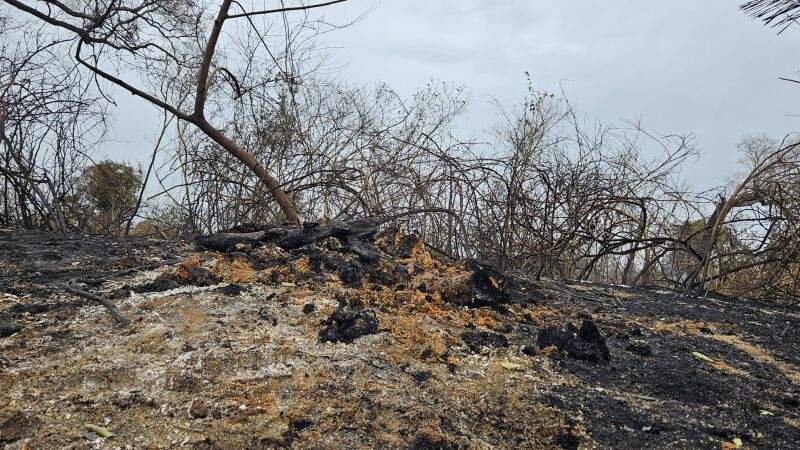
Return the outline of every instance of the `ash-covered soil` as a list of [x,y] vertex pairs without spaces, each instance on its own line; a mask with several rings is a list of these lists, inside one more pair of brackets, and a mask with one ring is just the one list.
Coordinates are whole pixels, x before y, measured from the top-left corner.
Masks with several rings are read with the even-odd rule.
[[[393,260],[360,264],[370,253],[332,238],[291,250],[259,241],[221,251],[201,250],[190,244],[155,240],[13,231],[0,233],[0,444],[9,448],[285,448],[308,449],[366,448],[413,449],[580,448],[796,448],[800,435],[800,311],[796,308],[725,299],[679,297],[672,293],[577,283],[553,283],[522,291],[526,298],[474,307],[466,304],[458,285],[476,268],[432,258],[420,243],[395,235],[376,245]],[[129,323],[118,323],[102,305],[66,291],[69,284],[112,301]],[[115,436],[103,439],[86,424],[107,428]]]

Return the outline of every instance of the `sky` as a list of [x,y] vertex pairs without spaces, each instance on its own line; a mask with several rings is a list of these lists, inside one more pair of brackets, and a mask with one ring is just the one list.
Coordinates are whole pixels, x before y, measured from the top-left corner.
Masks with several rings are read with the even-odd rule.
[[[738,0],[675,0],[671,1],[619,0],[502,0],[353,0],[325,9],[325,18],[334,23],[345,23],[371,8],[366,17],[346,28],[327,35],[324,40],[335,60],[343,66],[338,76],[345,81],[369,85],[385,81],[402,95],[409,96],[432,79],[463,85],[473,98],[461,128],[477,136],[500,120],[492,98],[509,108],[523,99],[526,87],[525,71],[529,71],[536,87],[558,91],[561,86],[586,120],[618,125],[627,120],[640,120],[647,129],[663,134],[695,134],[702,156],[688,165],[683,176],[699,190],[725,183],[738,161],[737,143],[745,136],[761,133],[780,138],[800,127],[800,85],[779,80],[779,76],[794,77],[800,69],[800,27],[781,34],[738,11]],[[150,150],[159,117],[153,108],[129,96],[120,99],[114,128],[104,152],[109,157],[144,163]]]

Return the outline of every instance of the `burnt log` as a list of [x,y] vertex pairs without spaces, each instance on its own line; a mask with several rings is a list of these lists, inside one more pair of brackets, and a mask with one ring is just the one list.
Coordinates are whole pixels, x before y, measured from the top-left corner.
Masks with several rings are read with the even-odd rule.
[[195,238],[194,243],[201,247],[210,250],[227,251],[234,248],[238,245],[245,244],[243,245],[252,246],[260,242],[266,235],[265,230],[246,233],[226,232],[222,232],[210,235],[201,235]]
[[354,248],[354,252],[366,259],[374,259],[378,253],[366,248],[362,243],[372,238],[377,232],[378,221],[374,219],[363,219],[349,222],[331,220],[324,224],[313,222],[307,222],[301,227],[292,225],[264,226],[259,229],[254,224],[243,225],[209,235],[202,235],[195,238],[195,243],[201,247],[212,250],[228,251],[241,245],[252,246],[271,243],[285,250],[292,250],[322,241],[330,237],[334,237]]

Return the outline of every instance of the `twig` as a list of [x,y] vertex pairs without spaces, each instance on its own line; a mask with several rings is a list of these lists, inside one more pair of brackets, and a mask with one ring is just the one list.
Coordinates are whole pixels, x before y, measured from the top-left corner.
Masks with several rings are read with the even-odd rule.
[[100,297],[83,290],[77,287],[77,283],[75,279],[71,279],[66,289],[67,292],[87,299],[99,303],[104,306],[119,324],[126,325],[130,323],[130,321],[119,313],[115,306],[109,301]]

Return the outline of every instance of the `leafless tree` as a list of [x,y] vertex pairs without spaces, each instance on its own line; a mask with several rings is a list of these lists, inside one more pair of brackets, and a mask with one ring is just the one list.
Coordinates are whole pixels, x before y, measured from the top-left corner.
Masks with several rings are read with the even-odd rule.
[[[698,252],[701,256],[685,282],[685,290],[704,287],[709,281],[720,281],[744,270],[750,275],[746,289],[723,287],[738,295],[767,292],[781,286],[798,284],[789,273],[794,273],[800,253],[800,243],[798,232],[800,205],[797,200],[800,186],[800,153],[796,137],[790,137],[780,143],[762,138],[745,140],[742,145],[745,155],[745,165],[749,170],[732,188],[730,192],[720,195],[713,210],[699,236]],[[783,293],[798,296],[793,288]],[[727,239],[727,245],[719,245],[723,237]]]
[[102,137],[104,129],[104,113],[86,78],[63,60],[57,52],[63,43],[40,26],[6,17],[0,37],[3,43],[0,50],[0,172],[3,176],[2,196],[3,210],[0,216],[7,226],[21,226],[27,228],[48,228],[52,226],[66,232],[67,224],[62,203],[71,188],[72,176],[86,160],[88,149]]
[[[222,112],[230,102],[245,99],[248,86],[239,78],[237,65],[256,60],[253,52],[240,59],[240,51],[250,51],[274,57],[270,45],[279,29],[285,38],[278,43],[288,44],[319,32],[324,22],[303,20],[297,25],[303,33],[297,34],[286,14],[306,14],[309,10],[344,2],[340,0],[314,4],[298,3],[273,9],[260,9],[242,2],[223,0],[215,5],[186,0],[169,2],[154,0],[88,0],[68,3],[52,0],[25,2],[17,0],[3,0],[7,4],[56,29],[70,37],[74,61],[102,81],[115,85],[170,113],[182,121],[193,125],[255,174],[278,204],[284,216],[292,222],[299,223],[300,217],[293,203],[273,174],[244,147],[217,125],[213,125],[209,119],[213,114]],[[186,76],[193,73],[194,87],[186,102],[171,102],[139,85],[156,84],[166,74],[173,76]],[[237,46],[234,38],[226,40],[225,26],[230,34],[244,32],[256,35],[261,45],[251,48]],[[299,82],[300,76],[292,67],[282,67],[275,77],[289,84]],[[217,13],[211,18],[207,13],[213,5]],[[203,30],[203,23],[210,23],[210,29]],[[278,20],[264,20],[275,16]],[[262,79],[259,83],[270,82]]]

